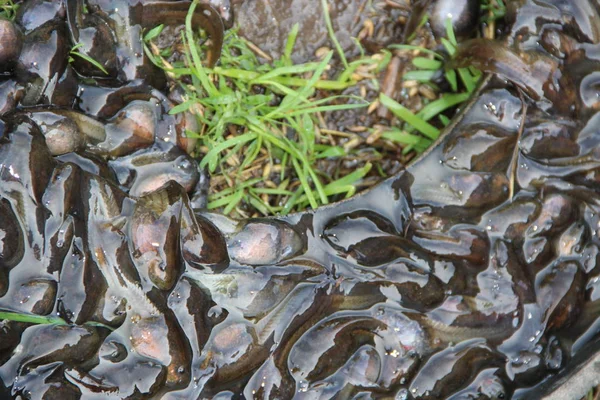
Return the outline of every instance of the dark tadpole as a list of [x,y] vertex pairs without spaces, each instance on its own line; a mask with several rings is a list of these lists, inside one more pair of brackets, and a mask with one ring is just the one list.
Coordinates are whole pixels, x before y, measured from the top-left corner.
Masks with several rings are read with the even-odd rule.
[[109,162],[110,166],[116,174],[119,184],[129,189],[130,196],[139,197],[158,189],[171,180],[180,184],[188,192],[194,188],[199,178],[197,162],[182,150],[174,146],[166,149],[156,146],[140,150],[132,154]]
[[0,18],[0,73],[10,72],[14,66],[21,52],[23,40],[22,34],[17,26],[12,22],[8,20]]

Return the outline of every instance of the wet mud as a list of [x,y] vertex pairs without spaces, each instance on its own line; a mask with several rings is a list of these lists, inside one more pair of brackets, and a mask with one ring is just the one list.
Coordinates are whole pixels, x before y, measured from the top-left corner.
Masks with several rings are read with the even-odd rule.
[[[194,120],[167,114],[174,105],[161,91],[165,77],[135,51],[140,30],[155,23],[158,13],[181,19],[183,3],[87,1],[88,14],[68,3],[33,0],[22,5],[15,23],[0,20],[0,36],[13,38],[12,46],[0,45],[0,310],[62,318],[67,324],[35,324],[4,320],[0,325],[0,398],[135,398],[193,399],[197,398],[484,399],[533,398],[537,386],[561,371],[598,336],[600,310],[599,253],[600,239],[599,149],[600,7],[596,2],[515,1],[508,19],[509,35],[496,43],[464,42],[458,53],[489,73],[480,88],[432,149],[400,173],[367,192],[346,201],[291,216],[237,221],[205,211],[206,180],[187,151],[194,145],[184,132]],[[216,16],[224,12],[200,5],[198,21],[210,34],[214,45],[206,63],[216,62],[224,24]],[[89,66],[66,62],[77,31],[86,51],[110,69],[106,78]]]

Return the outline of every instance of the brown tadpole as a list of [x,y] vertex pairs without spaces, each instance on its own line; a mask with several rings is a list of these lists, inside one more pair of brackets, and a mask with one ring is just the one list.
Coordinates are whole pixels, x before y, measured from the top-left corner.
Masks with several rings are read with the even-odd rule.
[[473,67],[489,73],[495,73],[509,80],[522,89],[531,97],[535,100],[539,100],[543,95],[542,83],[548,78],[546,77],[534,76],[533,66],[526,61],[504,43],[499,41],[482,39],[473,39],[462,42],[458,46],[456,52],[446,65],[446,69]]
[[[460,43],[455,54],[446,64],[447,69],[474,67],[484,72],[496,74],[508,80],[518,87],[533,100],[538,101],[546,98],[559,108],[562,103],[574,104],[574,92],[570,79],[561,72],[559,62],[555,59],[537,52],[517,52],[502,41],[483,39],[472,39]],[[572,97],[573,101],[569,101]]]
[[11,70],[16,62],[21,52],[23,41],[22,33],[19,28],[11,21],[1,18],[0,19],[0,72],[5,72]]

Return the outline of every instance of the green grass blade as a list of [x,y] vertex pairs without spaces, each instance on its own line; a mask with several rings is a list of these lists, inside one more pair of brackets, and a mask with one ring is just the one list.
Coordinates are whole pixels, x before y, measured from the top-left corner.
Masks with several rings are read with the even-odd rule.
[[330,17],[329,12],[328,3],[327,5],[327,0],[321,0],[321,4],[323,11],[324,16],[326,25],[330,38],[334,45],[337,51],[344,68],[349,68],[349,66],[345,56],[345,54],[335,34]]
[[196,99],[191,99],[175,106],[169,110],[169,114],[172,115],[180,113],[186,111],[194,104],[195,100]]
[[238,205],[243,198],[244,196],[244,192],[243,190],[239,190],[232,195],[231,201],[225,208],[223,211],[224,215],[230,214],[234,208]]
[[354,184],[357,181],[361,179],[368,174],[372,167],[372,163],[366,163],[363,167],[358,169],[347,175],[327,185],[326,186],[326,190],[334,190],[338,186],[345,186]]
[[148,42],[158,37],[164,28],[164,24],[160,24],[149,31],[145,35],[143,40],[147,42]]
[[294,194],[293,192],[286,190],[275,188],[252,188],[252,192],[259,194],[277,195],[286,196],[290,196]]
[[298,203],[299,198],[302,196],[303,192],[303,188],[301,185],[296,191],[293,196],[290,197],[284,206],[281,211],[281,215],[286,215],[294,209],[294,208]]
[[299,24],[295,23],[292,28],[287,38],[283,56],[282,58],[284,65],[292,65],[291,55],[294,47],[296,43],[297,36],[299,31]]
[[71,50],[70,54],[78,57],[86,61],[94,66],[104,73],[105,75],[109,75],[108,71],[97,61],[91,57],[78,51],[74,50],[74,49],[78,48],[81,44],[74,46],[73,50]]
[[314,157],[318,159],[323,158],[329,158],[342,157],[347,154],[345,150],[341,147],[335,146],[315,145],[315,149],[319,152]]
[[443,45],[450,56],[452,56],[454,55],[456,51],[456,47],[447,39],[445,38],[441,38],[440,40]]
[[458,89],[458,84],[456,76],[456,71],[454,70],[450,70],[446,71],[445,76],[446,79],[450,85],[453,92],[456,92]]
[[427,137],[435,140],[439,135],[440,131],[436,128],[419,117],[418,117],[409,110],[389,97],[382,93],[380,93],[380,102],[396,116],[410,125]]
[[418,113],[416,115],[421,118],[425,121],[427,121],[439,114],[450,108],[459,104],[465,101],[470,97],[470,93],[451,93],[444,95],[438,99],[432,102],[427,105]]
[[446,34],[448,38],[448,39],[452,45],[457,46],[457,42],[454,31],[452,25],[452,21],[451,17],[448,17],[445,22]]
[[328,204],[329,202],[327,195],[324,190],[323,186],[315,171],[311,166],[310,162],[307,161],[309,160],[304,159],[305,164],[309,174],[311,177],[313,181],[313,183],[323,205],[324,204]]
[[415,57],[412,61],[412,63],[415,67],[426,70],[435,70],[433,71],[440,69],[443,65],[441,61],[422,57]]
[[403,77],[404,80],[415,80],[421,82],[428,82],[432,80],[435,76],[436,75],[436,71],[426,70],[415,70],[413,71],[409,71],[404,74]]
[[468,68],[458,68],[458,73],[466,89],[469,93],[471,93],[475,90],[477,83],[477,82],[472,76]]
[[272,215],[273,213],[269,205],[264,202],[263,202],[261,198],[251,193],[250,193],[247,199],[248,202],[261,213],[265,216],[267,216],[271,213]]
[[420,141],[419,137],[403,131],[397,129],[393,129],[382,133],[382,137],[384,138],[401,144],[412,145],[416,144]]
[[55,324],[66,325],[67,323],[62,319],[58,317],[46,316],[18,313],[19,312],[0,311],[0,320],[7,320],[11,321],[28,323],[39,324]]
[[441,114],[437,116],[444,127],[448,126],[450,122],[450,119],[444,115],[442,114]]
[[319,63],[307,63],[303,64],[295,65],[291,66],[287,66],[276,68],[269,72],[265,74],[259,76],[250,82],[252,84],[259,84],[263,81],[267,81],[279,76],[286,75],[297,74],[301,74],[315,71],[319,67]]
[[213,96],[218,94],[218,91],[207,75],[201,62],[197,47],[194,42],[194,37],[192,25],[192,21],[195,10],[200,0],[194,0],[192,3],[186,16],[185,25],[185,33],[187,46],[191,55],[194,66],[194,70],[196,71],[198,79],[201,81],[202,85],[209,95]]
[[249,142],[250,141],[256,139],[257,135],[254,133],[247,133],[242,135],[229,139],[217,145],[210,150],[203,158],[200,162],[199,166],[201,169],[206,167],[209,163],[211,159],[216,157],[220,152],[228,148],[236,146],[237,144]]
[[292,158],[292,163],[303,188],[306,195],[312,208],[315,209],[319,206],[312,192],[312,190],[309,184],[306,176],[303,170],[298,162],[295,158]]

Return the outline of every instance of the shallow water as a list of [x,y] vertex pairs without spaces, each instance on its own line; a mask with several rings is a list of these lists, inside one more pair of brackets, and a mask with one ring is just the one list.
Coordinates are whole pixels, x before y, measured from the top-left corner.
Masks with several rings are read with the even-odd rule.
[[[433,149],[405,170],[370,191],[340,203],[288,217],[237,221],[200,209],[204,180],[184,150],[189,145],[181,134],[188,121],[167,115],[171,101],[140,79],[143,62],[108,80],[78,78],[66,62],[49,62],[30,82],[33,66],[24,62],[35,49],[40,59],[59,60],[69,26],[61,4],[33,0],[17,19],[25,36],[21,57],[0,84],[0,91],[16,93],[14,103],[0,104],[0,277],[0,310],[62,317],[69,325],[35,325],[7,320],[0,324],[0,396],[32,398],[307,398],[402,399],[481,398],[531,398],[537,385],[568,366],[571,357],[582,352],[598,333],[600,202],[598,183],[600,133],[597,128],[600,20],[595,2],[523,1],[512,17],[512,29],[503,48],[540,73],[525,77],[507,64],[513,58],[498,56],[497,65],[486,66],[501,77],[489,77]],[[96,1],[92,13],[108,22],[115,6]],[[116,54],[115,65],[132,61]],[[525,86],[537,91],[520,93]],[[64,139],[84,133],[74,141]]]

